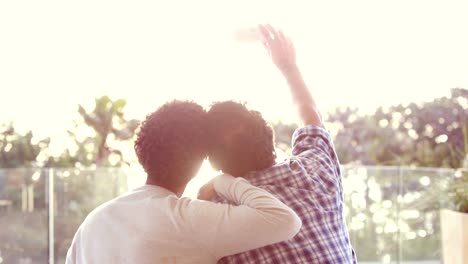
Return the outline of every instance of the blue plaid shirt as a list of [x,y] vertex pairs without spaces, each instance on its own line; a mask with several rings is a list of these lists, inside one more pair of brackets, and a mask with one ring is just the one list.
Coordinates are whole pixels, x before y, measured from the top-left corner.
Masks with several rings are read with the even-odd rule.
[[[351,245],[345,222],[343,194],[339,162],[329,133],[325,130],[316,126],[308,126],[295,130],[292,141],[293,145],[292,157],[265,170],[249,173],[245,178],[252,184],[268,191],[276,196],[295,211],[302,220],[302,227],[300,231],[293,239],[223,258],[217,263],[318,263],[322,264],[329,263],[357,263],[355,254]],[[227,202],[217,197],[216,202]],[[252,234],[253,239],[256,234]]]

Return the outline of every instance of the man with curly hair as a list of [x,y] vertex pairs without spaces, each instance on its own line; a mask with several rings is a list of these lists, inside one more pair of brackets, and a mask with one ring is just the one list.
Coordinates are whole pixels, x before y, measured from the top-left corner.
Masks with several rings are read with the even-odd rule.
[[200,191],[200,198],[205,199],[216,194],[235,205],[221,204],[181,197],[188,182],[195,176],[207,154],[207,115],[205,110],[196,103],[190,102],[175,101],[166,104],[147,116],[140,127],[135,144],[135,150],[140,163],[148,175],[146,184],[102,205],[89,214],[77,231],[67,255],[66,263],[213,263],[225,256],[260,247],[292,238],[300,229],[301,221],[291,209],[267,192],[251,185],[246,180],[228,175],[219,175]]
[[[355,263],[356,259],[345,223],[343,193],[339,162],[330,135],[324,128],[321,116],[315,101],[307,87],[296,64],[296,55],[292,42],[281,32],[268,25],[259,27],[265,40],[264,44],[273,61],[287,80],[294,101],[297,106],[299,114],[305,126],[296,130],[292,139],[293,148],[291,157],[282,162],[275,164],[275,155],[272,129],[257,111],[248,110],[244,105],[229,101],[214,104],[208,112],[209,121],[211,125],[209,159],[214,168],[235,176],[242,176],[254,185],[269,191],[297,212],[303,224],[299,234],[290,240],[224,258],[219,263],[335,263]],[[214,201],[226,201],[222,196],[214,199]]]

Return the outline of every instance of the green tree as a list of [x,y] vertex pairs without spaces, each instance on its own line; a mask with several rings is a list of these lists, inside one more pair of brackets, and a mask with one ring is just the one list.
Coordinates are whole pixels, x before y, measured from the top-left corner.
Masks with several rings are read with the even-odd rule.
[[287,153],[290,153],[291,149],[291,144],[292,136],[294,132],[298,127],[298,125],[296,124],[288,124],[280,122],[276,122],[271,125],[274,131],[274,133],[275,143],[276,147]]
[[95,142],[97,146],[95,154],[95,162],[97,166],[105,165],[109,165],[109,158],[110,154],[117,154],[120,158],[120,162],[123,162],[122,152],[109,146],[109,139],[112,135],[116,140],[123,141],[133,138],[135,131],[139,124],[139,121],[134,119],[130,120],[125,119],[123,110],[126,105],[126,100],[120,99],[113,101],[107,96],[103,96],[95,99],[95,106],[92,111],[88,112],[80,105],[78,111],[85,123],[93,129],[96,134]]
[[31,130],[23,134],[16,131],[12,123],[6,125],[4,124],[0,126],[0,168],[8,168],[31,167],[38,166],[37,162],[37,158],[41,152],[45,150],[49,145],[50,139],[48,138],[39,141],[35,143],[33,141],[33,134]]
[[[88,111],[81,105],[78,106],[79,120],[75,121],[75,126],[74,130],[68,132],[70,137],[74,142],[74,146],[73,150],[67,149],[58,157],[53,157],[48,161],[48,166],[53,167],[71,167],[80,166],[87,167],[92,165],[101,166],[119,166],[127,163],[120,149],[112,145],[118,142],[125,142],[132,139],[140,122],[134,119],[127,120],[124,115],[124,109],[127,102],[123,99],[112,100],[107,96],[103,96],[95,99],[94,109]],[[84,135],[80,129],[84,125],[91,129],[91,134]],[[112,161],[111,156],[117,157],[117,160]]]
[[468,90],[460,89],[452,89],[451,96],[438,98],[430,102],[425,102],[420,104],[412,103],[405,105],[398,105],[386,109],[379,107],[373,115],[359,115],[357,109],[338,109],[329,115],[328,121],[334,124],[339,128],[335,138],[335,145],[341,162],[345,164],[353,162],[368,165],[412,165],[426,167],[445,167],[456,168],[461,167],[466,155],[465,137],[462,129],[467,129],[468,119]]

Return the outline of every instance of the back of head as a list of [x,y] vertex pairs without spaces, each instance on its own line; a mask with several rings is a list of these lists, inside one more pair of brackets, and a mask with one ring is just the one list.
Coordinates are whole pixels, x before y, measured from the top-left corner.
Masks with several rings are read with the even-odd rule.
[[244,176],[247,172],[261,170],[269,167],[273,165],[276,157],[273,140],[273,130],[263,118],[259,112],[247,109],[245,105],[231,101],[214,103],[208,112],[209,142],[209,159],[212,166],[217,169],[235,176]]
[[178,188],[185,185],[192,178],[196,175],[207,153],[206,138],[206,111],[199,105],[192,102],[178,101],[174,101],[161,106],[158,110],[148,115],[142,123],[138,132],[134,147],[140,163],[146,172],[150,181],[167,188]]

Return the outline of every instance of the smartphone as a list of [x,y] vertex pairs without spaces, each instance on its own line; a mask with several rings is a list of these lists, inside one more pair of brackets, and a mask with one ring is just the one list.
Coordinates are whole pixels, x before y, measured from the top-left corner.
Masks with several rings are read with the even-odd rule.
[[264,42],[264,38],[259,28],[257,27],[252,27],[250,28],[242,28],[234,32],[234,39],[241,42]]

